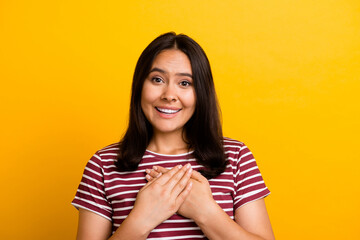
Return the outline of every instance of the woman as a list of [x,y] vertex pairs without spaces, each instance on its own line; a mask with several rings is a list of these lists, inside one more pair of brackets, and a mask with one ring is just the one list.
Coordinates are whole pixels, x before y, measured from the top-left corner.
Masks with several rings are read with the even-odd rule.
[[129,125],[126,133],[120,142],[108,146],[95,153],[86,166],[82,180],[72,204],[79,209],[78,239],[200,239],[270,239],[274,238],[263,198],[270,193],[264,183],[251,152],[243,143],[222,136],[218,108],[210,66],[204,51],[194,40],[183,34],[166,33],[155,39],[143,52],[138,61],[133,78]]

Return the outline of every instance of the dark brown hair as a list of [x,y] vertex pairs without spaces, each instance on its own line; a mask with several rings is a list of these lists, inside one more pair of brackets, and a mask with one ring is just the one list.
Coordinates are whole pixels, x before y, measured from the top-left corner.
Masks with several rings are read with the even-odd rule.
[[192,70],[193,81],[196,97],[196,107],[193,115],[184,127],[186,141],[190,149],[194,150],[193,154],[199,164],[204,165],[204,170],[201,171],[203,175],[209,179],[217,176],[225,170],[226,162],[223,146],[223,138],[219,110],[210,65],[207,56],[201,47],[192,39],[186,35],[170,32],[159,36],[148,45],[142,53],[137,63],[133,78],[129,122],[128,128],[120,143],[116,165],[122,171],[131,171],[136,170],[144,154],[153,134],[152,126],[146,118],[141,107],[141,95],[143,84],[151,69],[154,60],[161,51],[168,49],[177,49],[186,54],[190,61]]

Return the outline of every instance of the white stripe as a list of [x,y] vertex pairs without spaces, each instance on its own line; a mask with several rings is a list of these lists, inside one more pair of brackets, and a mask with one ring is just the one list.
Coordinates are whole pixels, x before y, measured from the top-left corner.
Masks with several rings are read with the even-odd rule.
[[223,210],[224,212],[228,212],[233,213],[233,210],[235,209],[231,208],[224,208]]
[[138,186],[142,187],[147,183],[142,183],[140,184],[127,184],[123,185],[125,184],[120,184],[116,185],[106,188],[106,192],[107,191],[117,188],[126,187],[136,187]]
[[262,184],[265,182],[263,181],[260,181],[250,184],[247,185],[238,189],[238,190],[242,190],[250,187],[253,186],[257,185]]
[[93,177],[88,176],[85,174],[83,174],[83,177],[88,179],[103,186],[105,185],[101,182],[97,180],[92,178]]
[[117,156],[117,153],[101,153],[100,155],[101,157],[104,156]]
[[150,232],[163,232],[178,231],[194,230],[200,230],[200,228],[198,227],[180,227],[178,228],[170,228],[158,229],[154,229]]
[[118,174],[123,175],[133,173],[138,173],[145,172],[145,170],[138,170],[134,171],[126,171],[122,172],[118,171],[105,172],[105,175],[110,176],[108,175]]
[[112,219],[124,219],[128,216],[120,215],[122,216],[113,216]]
[[249,153],[246,153],[242,155],[241,156],[239,159],[239,161],[243,158],[247,156],[252,154],[252,152],[247,152]]
[[85,169],[99,176],[99,177],[103,177],[103,175],[99,173],[94,170],[91,169],[87,167],[85,167]]
[[76,191],[84,194],[87,195],[88,195],[94,198],[96,198],[100,200],[103,200],[104,202],[104,198],[90,193],[79,189]]
[[122,178],[116,177],[118,178],[112,178],[111,180],[107,180],[103,181],[106,183],[110,183],[116,181],[130,181],[141,180],[145,179],[145,177],[141,177],[127,178]]
[[227,157],[227,160],[230,160],[236,164],[237,162],[238,164],[239,159],[237,158]]
[[101,216],[107,219],[112,222],[112,219],[107,216],[93,210],[85,207],[81,205],[75,203],[71,203],[72,205],[78,209],[80,208],[88,210]]
[[194,220],[190,219],[172,219],[174,220],[169,219],[167,220],[166,220],[162,223],[183,223],[190,222],[194,222]]
[[75,199],[77,199],[84,202],[88,203],[101,209],[106,210],[109,212],[111,212],[112,209],[110,207],[94,202],[90,200],[85,199],[75,196]]
[[108,169],[111,168],[116,168],[116,165],[112,164],[110,165],[105,165],[102,167]]
[[234,191],[234,188],[225,186],[211,185],[210,187],[211,189],[216,188],[224,189],[228,189],[232,191]]
[[210,184],[212,182],[228,182],[232,183],[235,181],[228,179],[211,179],[209,180]]
[[190,161],[188,162],[196,162],[196,159],[194,158],[190,158],[192,159],[186,159],[170,160],[166,161],[162,160],[154,162],[148,163],[143,163],[139,164],[139,168],[140,167],[151,165],[161,165],[167,163],[173,163],[186,162]]
[[84,186],[100,192],[100,193],[105,194],[105,192],[100,189],[96,187],[83,182],[79,182],[81,183],[79,184]]
[[148,151],[148,152],[153,154],[156,155],[170,157],[177,157],[189,155],[195,151],[191,151],[186,153],[171,155],[167,154],[162,154],[153,152],[149,150],[145,150]]
[[108,150],[113,147],[116,146],[120,145],[119,144],[119,142],[115,143],[114,143],[107,146],[98,151],[98,152],[102,152]]
[[252,162],[256,162],[255,161],[254,157],[253,159],[251,159],[239,165],[240,167],[244,167],[243,166],[248,164]]
[[258,166],[257,166],[250,168],[244,171],[241,171],[239,175],[242,175],[248,172],[253,170],[258,169]]
[[100,165],[95,162],[91,160],[89,160],[89,164],[90,163],[95,166],[101,169]]
[[252,200],[247,202],[242,205],[241,206],[241,207],[248,204],[249,203],[253,202],[260,199],[264,198],[270,194],[270,192],[266,194],[266,195],[258,197],[258,198]]
[[235,197],[234,200],[236,200],[234,204],[235,205],[240,201],[251,196],[256,195],[256,194],[261,192],[267,189],[267,187],[264,188],[252,191],[242,195]]
[[223,195],[228,195],[232,194],[230,193],[216,192],[211,194],[214,196]]
[[130,193],[136,193],[139,191],[137,190],[130,190],[132,191],[127,191],[115,193],[106,197],[109,199],[113,197],[122,195]]
[[101,161],[102,159],[96,154],[92,155]]
[[218,204],[227,203],[233,203],[233,201],[231,200],[215,200]]
[[241,148],[241,146],[237,145],[223,145],[224,148],[232,148],[236,147],[237,148]]
[[227,142],[239,144],[244,144],[241,142],[233,139],[227,138],[225,138],[224,137],[223,142]]
[[226,154],[230,153],[234,154],[238,154],[240,152],[234,151],[229,151],[231,150],[223,152]]
[[[182,236],[172,236],[170,239],[182,239],[197,238],[203,238],[206,236],[204,235],[186,235]],[[169,240],[169,238],[170,237],[162,237],[160,238],[148,238],[146,239],[155,240]]]
[[133,209],[133,206],[127,206],[129,207],[116,208],[112,209],[115,211],[113,212],[118,211],[122,211],[126,210]]
[[244,182],[248,180],[256,177],[261,176],[261,175],[259,172],[258,174],[252,175],[241,180],[237,182],[235,182],[235,185],[236,187]]
[[115,204],[125,202],[129,202],[134,201],[137,199],[135,198],[123,198],[125,199],[118,200],[114,200],[110,203]]
[[[119,150],[119,148],[117,147],[113,147],[109,146],[109,148],[105,148],[101,150],[101,152],[108,151]],[[115,143],[114,145],[116,145]]]
[[103,159],[100,161],[105,162],[115,162],[116,159]]

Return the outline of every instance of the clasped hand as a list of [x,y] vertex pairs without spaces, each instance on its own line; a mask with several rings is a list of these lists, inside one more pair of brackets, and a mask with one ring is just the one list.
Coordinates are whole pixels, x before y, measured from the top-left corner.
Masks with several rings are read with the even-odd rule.
[[189,194],[192,187],[192,182],[189,181],[192,174],[192,170],[189,164],[183,167],[179,165],[170,170],[165,173],[161,173],[159,177],[153,180],[148,182],[145,186],[141,188],[137,196],[131,215],[141,222],[137,222],[149,231],[151,230],[177,212],[184,201]]
[[[185,217],[192,219],[196,221],[207,211],[212,207],[216,207],[216,202],[214,201],[208,180],[204,177],[197,171],[193,171],[189,183],[192,184],[191,190],[181,204],[177,211],[177,213]],[[147,169],[146,172],[147,173],[146,178],[150,183],[162,178],[164,174],[173,171],[173,169],[170,170],[159,166],[154,166],[153,169]]]

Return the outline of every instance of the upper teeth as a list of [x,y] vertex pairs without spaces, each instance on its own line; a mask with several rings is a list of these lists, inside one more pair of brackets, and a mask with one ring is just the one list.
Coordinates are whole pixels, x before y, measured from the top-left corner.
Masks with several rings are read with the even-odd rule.
[[168,114],[172,114],[177,112],[181,109],[178,110],[175,110],[162,108],[156,108],[160,111]]

